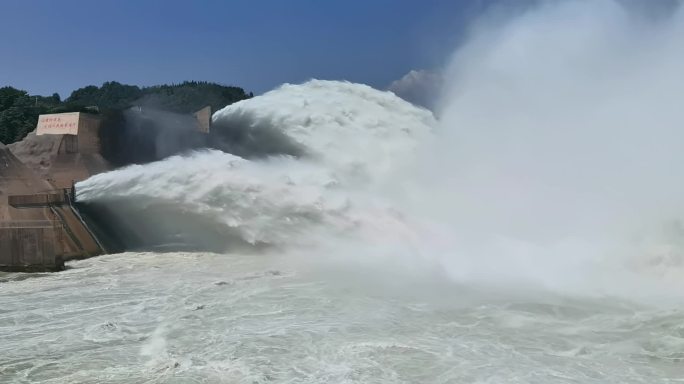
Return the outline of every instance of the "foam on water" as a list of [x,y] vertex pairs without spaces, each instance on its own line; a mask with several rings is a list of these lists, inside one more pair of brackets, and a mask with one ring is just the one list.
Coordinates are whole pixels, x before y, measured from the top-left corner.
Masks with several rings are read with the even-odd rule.
[[670,383],[669,378],[681,377],[682,311],[646,308],[615,300],[574,300],[559,298],[502,297],[442,283],[424,284],[403,280],[413,288],[410,295],[359,280],[359,274],[336,270],[337,279],[319,271],[301,272],[287,257],[188,253],[128,253],[72,263],[72,269],[60,274],[2,284],[0,377],[3,382],[83,383],[184,382],[301,382],[305,383],[430,382],[613,383]]

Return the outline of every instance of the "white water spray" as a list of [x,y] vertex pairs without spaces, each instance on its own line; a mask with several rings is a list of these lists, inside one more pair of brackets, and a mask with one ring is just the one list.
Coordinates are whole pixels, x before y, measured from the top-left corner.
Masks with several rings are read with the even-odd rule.
[[510,20],[483,20],[464,47],[457,52],[445,76],[449,81],[441,104],[438,149],[433,151],[422,185],[442,193],[442,198],[428,200],[439,204],[423,206],[447,224],[457,238],[451,246],[464,256],[450,260],[457,275],[471,267],[491,279],[514,278],[536,279],[548,285],[627,294],[644,289],[630,274],[655,273],[654,280],[682,275],[682,233],[679,222],[684,215],[684,180],[677,169],[684,163],[684,111],[676,104],[684,95],[684,77],[681,72],[684,56],[680,48],[684,40],[683,12],[658,19],[647,19],[614,1],[566,1],[545,3]]
[[612,1],[550,2],[494,26],[484,22],[456,55],[446,74],[448,81],[437,124],[428,111],[414,107],[392,95],[361,85],[324,81],[285,86],[261,96],[229,106],[213,116],[224,128],[238,122],[241,127],[277,129],[305,150],[302,158],[280,157],[251,161],[213,151],[129,168],[94,177],[78,186],[82,200],[126,199],[131,203],[144,196],[146,215],[173,203],[182,206],[181,211],[201,215],[250,244],[265,243],[296,253],[314,252],[366,261],[395,264],[400,260],[444,270],[454,280],[467,283],[501,286],[539,285],[564,292],[629,295],[660,285],[663,278],[680,272],[682,234],[677,223],[684,213],[684,184],[676,172],[684,147],[680,126],[684,113],[676,106],[684,88],[684,77],[678,74],[684,59],[677,48],[682,39],[681,14],[658,22],[643,20]]
[[[683,114],[677,106],[682,94],[682,14],[649,22],[609,0],[546,2],[515,17],[481,25],[455,57],[445,76],[449,81],[437,122],[429,112],[363,85],[326,81],[284,86],[265,95],[230,106],[214,116],[215,129],[235,129],[241,157],[211,150],[99,175],[77,185],[80,199],[118,209],[134,233],[157,234],[156,240],[210,244],[224,253],[126,253],[73,262],[65,272],[27,279],[22,275],[0,276],[0,332],[0,382],[158,382],[445,383],[673,383],[681,379],[684,313],[681,309],[682,244],[683,186],[679,172]],[[679,298],[675,306],[660,306],[659,298]],[[249,155],[288,153],[254,160]]]
[[[192,214],[212,223],[218,230],[219,237],[228,232],[248,243],[281,246],[296,244],[319,244],[319,236],[344,234],[360,229],[375,231],[392,219],[383,207],[377,207],[375,191],[383,189],[403,173],[402,168],[414,163],[417,145],[428,137],[435,122],[430,111],[417,108],[391,94],[378,91],[366,86],[333,81],[312,81],[302,85],[286,85],[262,96],[234,104],[216,113],[213,120],[228,128],[239,122],[240,129],[277,129],[284,133],[288,139],[304,149],[303,157],[277,156],[260,160],[248,160],[216,151],[199,152],[187,157],[176,156],[163,161],[141,166],[134,166],[94,177],[77,186],[81,201],[117,201],[118,206],[134,206],[140,215],[125,224],[137,226],[159,218],[159,214],[173,206],[178,215]],[[161,223],[158,229],[164,231],[180,230]]]

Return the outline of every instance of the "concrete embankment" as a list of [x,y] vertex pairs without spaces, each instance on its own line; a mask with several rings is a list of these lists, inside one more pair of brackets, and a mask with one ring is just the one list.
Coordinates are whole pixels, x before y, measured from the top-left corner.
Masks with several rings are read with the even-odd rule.
[[59,249],[61,230],[59,223],[48,221],[25,221],[23,222],[5,222],[0,229],[0,270],[10,272],[26,271],[31,272],[53,271],[63,269],[64,265],[64,260]]
[[89,229],[72,203],[70,190],[64,190],[60,193],[24,195],[12,195],[7,197],[8,206],[16,210],[25,211],[47,210],[50,215],[50,220],[23,220],[5,221],[0,228],[0,270],[11,271],[29,271],[58,270],[63,269],[65,260],[78,259],[104,254],[105,250],[94,235]]
[[[110,170],[116,165],[153,161],[188,149],[207,147],[211,118],[211,108],[205,108],[191,116],[137,108],[126,112],[123,126],[110,124],[103,128],[103,116],[77,112],[40,115],[36,129],[21,141],[7,146],[0,144],[0,270],[60,270],[69,259],[90,257],[112,251],[124,250],[123,245],[146,245],[146,241],[134,241],[147,235],[119,229],[107,223],[109,216],[98,217],[101,212],[91,206],[84,210],[83,217],[75,203],[73,185],[96,174]],[[98,238],[104,239],[105,246]]]
[[0,270],[9,271],[50,271],[63,269],[65,260],[72,258],[79,258],[102,254],[104,251],[82,221],[71,203],[70,191],[58,188],[47,180],[37,175],[34,170],[26,166],[5,146],[0,143]]

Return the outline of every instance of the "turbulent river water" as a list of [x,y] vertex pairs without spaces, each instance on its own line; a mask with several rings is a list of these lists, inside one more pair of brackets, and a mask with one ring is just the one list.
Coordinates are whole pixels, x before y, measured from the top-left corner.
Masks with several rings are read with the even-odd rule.
[[344,383],[677,383],[683,375],[684,317],[683,310],[659,308],[616,299],[586,299],[540,294],[515,295],[481,291],[437,279],[428,281],[412,276],[382,275],[382,271],[294,267],[288,259],[275,256],[231,255],[193,253],[126,253],[77,262],[65,273],[2,282],[0,377],[7,383],[268,383],[273,382]]
[[231,140],[236,152],[200,151],[97,175],[77,185],[78,201],[109,207],[119,224],[149,243],[146,251],[202,249],[196,252],[125,253],[71,263],[65,272],[39,276],[15,274],[0,276],[0,383],[30,383],[676,383],[684,381],[684,204],[682,111],[684,18],[681,11],[647,20],[637,18],[623,1],[547,1],[511,20],[478,26],[444,71],[445,85],[437,115],[362,84],[314,80],[298,85],[287,84],[265,94],[230,105],[213,116],[212,130]]

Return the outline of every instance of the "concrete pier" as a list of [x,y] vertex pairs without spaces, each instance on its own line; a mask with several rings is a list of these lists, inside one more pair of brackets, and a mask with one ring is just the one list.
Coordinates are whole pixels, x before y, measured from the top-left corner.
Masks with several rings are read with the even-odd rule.
[[82,113],[40,115],[36,130],[23,140],[14,144],[10,147],[0,144],[0,271],[37,271],[62,269],[66,260],[77,258],[84,258],[106,253],[103,248],[84,222],[73,203],[73,183],[88,178],[94,174],[108,170],[109,166],[99,153],[100,147],[98,135],[100,122],[98,118]]
[[101,138],[113,149],[125,153],[132,149],[141,153],[151,144],[158,144],[156,139],[162,132],[162,127],[171,115],[181,121],[177,126],[183,129],[186,125],[194,128],[178,130],[185,134],[176,138],[202,138],[189,144],[164,148],[153,147],[155,151],[149,161],[174,154],[183,149],[206,146],[211,126],[211,108],[207,107],[190,116],[171,114],[161,111],[147,111],[137,119],[147,124],[149,129],[140,136],[141,142],[116,141],[116,136],[121,132],[114,132],[109,136],[103,134],[101,117],[79,112],[41,115],[35,130],[22,140],[7,146],[0,143],[0,271],[38,271],[63,269],[65,261],[90,257],[107,253],[107,249],[98,238],[98,233],[110,250],[124,250],[123,242],[118,240],[117,231],[110,231],[105,219],[89,216],[87,207],[82,206],[84,211],[82,216],[75,202],[74,183],[112,169],[113,165],[105,160]]
[[0,271],[51,271],[63,269],[65,261],[90,257],[102,254],[106,252],[96,237],[89,229],[72,203],[73,190],[66,189],[59,193],[8,196],[7,200],[10,207],[19,210],[46,210],[50,216],[50,220],[17,220],[0,222]]
[[53,221],[16,221],[14,222],[3,222],[0,228],[0,270],[10,272],[35,272],[56,271],[64,269],[64,261],[60,247],[62,231],[61,224]]

